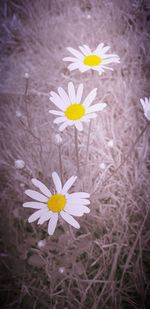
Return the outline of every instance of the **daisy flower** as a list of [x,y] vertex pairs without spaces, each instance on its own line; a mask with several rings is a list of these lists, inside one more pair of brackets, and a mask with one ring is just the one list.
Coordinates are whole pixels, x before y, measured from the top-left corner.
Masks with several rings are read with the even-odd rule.
[[80,51],[75,49],[71,47],[66,48],[73,56],[71,57],[67,57],[63,58],[63,61],[67,61],[72,62],[68,67],[69,70],[72,71],[78,68],[80,72],[84,72],[90,70],[90,69],[98,71],[99,75],[103,73],[105,69],[114,70],[108,66],[109,64],[114,63],[120,63],[120,59],[118,55],[114,54],[107,54],[107,51],[111,48],[108,46],[104,46],[104,43],[100,43],[97,47],[92,53],[91,49],[87,45],[79,46]]
[[105,103],[99,103],[91,106],[91,104],[95,98],[97,92],[97,88],[94,88],[83,101],[81,104],[82,100],[83,88],[83,84],[80,84],[77,90],[77,93],[75,93],[75,89],[73,83],[69,81],[68,88],[68,94],[65,92],[63,88],[59,87],[58,90],[58,94],[54,92],[50,92],[50,98],[49,98],[55,105],[59,110],[49,110],[50,113],[59,116],[54,121],[54,123],[59,124],[61,124],[59,128],[60,131],[62,131],[68,126],[75,125],[76,129],[77,129],[82,132],[83,128],[82,122],[89,122],[90,120],[91,119],[96,117],[96,113],[97,111],[101,111],[105,108],[107,104]]
[[145,98],[145,100],[141,98],[140,101],[143,107],[145,117],[150,121],[150,98],[148,99],[149,98]]
[[28,218],[28,222],[31,223],[38,220],[38,224],[42,224],[46,221],[49,221],[48,226],[48,231],[49,235],[53,235],[56,227],[59,215],[68,223],[74,227],[78,229],[80,227],[79,223],[71,216],[81,216],[85,213],[89,213],[90,209],[86,205],[90,205],[90,201],[88,199],[90,195],[85,192],[78,192],[69,194],[68,191],[74,183],[77,177],[75,176],[70,177],[63,186],[59,177],[57,173],[53,171],[52,176],[55,188],[53,195],[50,191],[43,183],[36,179],[32,179],[32,183],[42,192],[40,193],[33,190],[25,190],[25,194],[34,199],[34,201],[27,202],[23,204],[23,207],[38,209]]

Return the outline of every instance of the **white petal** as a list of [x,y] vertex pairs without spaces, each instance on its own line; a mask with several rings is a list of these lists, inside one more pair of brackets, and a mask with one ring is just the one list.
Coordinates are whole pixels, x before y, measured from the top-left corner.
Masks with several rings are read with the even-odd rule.
[[113,71],[113,68],[111,68],[105,65],[101,65],[101,67],[98,67],[97,70],[100,74],[103,72],[105,71],[103,70],[109,70]]
[[58,117],[54,119],[56,120],[52,121],[56,124],[62,123],[62,122],[66,121],[66,117],[62,116],[63,117]]
[[87,207],[83,205],[73,204],[75,205],[66,205],[64,211],[65,211],[71,215],[76,216],[83,216],[84,213],[89,213],[90,211],[91,210]]
[[80,216],[78,217],[83,216],[84,212],[81,206],[78,206],[77,204],[75,205],[66,205],[64,209],[64,211],[71,215],[76,216]]
[[88,107],[86,112],[87,114],[92,112],[101,111],[108,105],[105,103],[99,103],[94,105],[93,105],[89,107]]
[[41,192],[49,198],[51,195],[51,193],[49,189],[40,181],[34,178],[31,180],[34,185],[38,188],[39,188]]
[[49,110],[49,114],[50,113],[54,115],[63,116],[64,114],[64,112],[53,110]]
[[103,54],[107,53],[107,52],[110,48],[110,46],[106,46],[102,48],[102,50],[101,54]]
[[82,118],[82,122],[89,123],[90,122],[90,118],[85,116]]
[[65,221],[74,227],[78,229],[80,228],[80,226],[78,222],[70,215],[67,213],[63,211],[61,211],[60,214]]
[[80,103],[81,101],[82,96],[83,92],[83,84],[80,84],[77,90],[76,101],[76,103]]
[[83,60],[84,56],[82,55],[83,54],[78,51],[70,47],[68,47],[67,50],[73,54],[73,55],[79,59]]
[[52,212],[48,210],[47,212],[43,213],[38,221],[38,224],[43,224],[44,222],[49,220],[52,216]]
[[74,183],[76,181],[77,177],[78,176],[73,176],[69,178],[63,187],[62,190],[61,194],[64,194],[65,195]]
[[82,131],[83,130],[83,126],[81,122],[82,121],[75,121],[75,126],[77,130]]
[[83,45],[87,53],[87,55],[93,54],[92,53],[92,52],[90,48],[88,47],[90,46],[84,45]]
[[68,125],[68,121],[67,121],[63,123],[59,128],[60,131],[62,132]]
[[49,201],[48,200],[48,198],[42,194],[37,192],[38,191],[31,190],[27,190],[26,189],[25,194],[34,199],[38,201],[45,202]]
[[76,62],[77,60],[77,58],[73,57],[66,57],[61,60],[65,61]]
[[85,48],[84,46],[79,46],[79,48],[81,51],[85,56],[89,55],[89,54]]
[[117,60],[117,57],[119,61],[120,60],[119,56],[116,54],[105,54],[104,56],[103,54],[103,59],[116,58]]
[[71,104],[72,103],[77,103],[75,101],[76,99],[75,94],[75,90],[74,86],[72,82],[69,82],[68,85],[68,91]]
[[67,201],[69,205],[73,204],[74,205],[78,204],[79,205],[90,205],[90,200],[84,198],[70,197],[71,196],[67,197]]
[[55,172],[52,173],[52,178],[56,189],[57,193],[61,193],[62,187],[61,181],[57,173]]
[[95,98],[97,93],[97,88],[94,88],[88,95],[85,99],[83,103],[83,105],[85,108],[89,107]]
[[22,206],[26,208],[38,209],[42,209],[47,208],[47,204],[42,203],[38,202],[25,202]]
[[67,107],[67,106],[62,100],[59,95],[52,91],[50,94],[51,94],[51,97],[49,98],[60,110],[65,111]]
[[83,204],[82,209],[84,213],[89,213],[90,211],[90,210],[86,205],[85,207]]
[[83,121],[90,120],[88,119],[93,119],[97,117],[97,114],[95,113],[89,113],[87,114],[83,117]]
[[103,64],[117,63],[119,63],[119,59],[117,58],[106,58],[103,60]]
[[48,233],[49,235],[53,235],[54,232],[57,224],[58,218],[58,214],[57,213],[53,213],[48,225]]
[[69,98],[67,94],[63,88],[59,87],[58,90],[58,92],[62,100],[65,104],[65,105],[69,106],[70,104],[71,103]]
[[71,72],[72,71],[76,69],[79,69],[79,64],[77,63],[73,63],[69,65],[68,68]]
[[145,107],[145,103],[144,99],[140,99],[141,105],[142,103],[143,109]]
[[104,45],[104,43],[100,43],[97,47],[93,52],[94,55],[100,55],[101,52]]
[[83,73],[91,69],[91,67],[83,64],[80,64],[79,69],[79,71]]
[[90,196],[90,194],[86,192],[77,192],[69,194],[69,197],[82,198],[89,198]]
[[34,213],[28,218],[28,222],[31,223],[35,221],[41,217],[42,211],[41,209],[39,210]]
[[146,97],[145,99],[145,103],[147,104],[147,107],[150,103],[149,99]]

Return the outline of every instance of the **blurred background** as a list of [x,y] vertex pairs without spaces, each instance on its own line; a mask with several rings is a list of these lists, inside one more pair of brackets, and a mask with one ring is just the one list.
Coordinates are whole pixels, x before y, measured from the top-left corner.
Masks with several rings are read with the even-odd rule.
[[[31,309],[72,309],[76,308],[89,309],[118,309],[148,309],[150,260],[149,206],[150,196],[149,183],[150,179],[149,126],[144,130],[147,122],[139,98],[149,97],[150,25],[150,1],[146,0],[113,0],[34,0],[0,0],[0,53],[1,57],[0,68],[0,193],[1,198],[0,247],[0,297],[1,301],[0,308]],[[54,170],[60,173],[58,146],[55,139],[59,127],[53,123],[54,117],[47,112],[55,106],[49,100],[49,91],[57,91],[59,85],[66,90],[70,80],[77,87],[81,81],[84,85],[84,98],[93,88],[98,87],[95,103],[106,102],[108,107],[92,122],[88,160],[85,169],[88,132],[87,123],[78,137],[79,145],[80,175],[73,191],[85,191],[91,194],[91,212],[78,220],[82,228],[76,230],[60,220],[54,235],[50,237],[47,232],[47,223],[39,226],[35,223],[29,224],[27,220],[32,211],[23,208],[22,204],[29,200],[24,193],[25,189],[32,188],[31,180],[34,176],[51,188],[51,174]],[[96,73],[89,72],[82,74],[78,71],[69,72],[67,64],[61,59],[69,55],[67,47],[78,49],[79,45],[87,44],[93,51],[101,41],[111,47],[110,53],[116,53],[120,58],[120,64],[113,64],[114,71],[106,71],[100,76]],[[61,152],[64,181],[77,173],[73,128],[67,128],[61,135],[62,139]]]

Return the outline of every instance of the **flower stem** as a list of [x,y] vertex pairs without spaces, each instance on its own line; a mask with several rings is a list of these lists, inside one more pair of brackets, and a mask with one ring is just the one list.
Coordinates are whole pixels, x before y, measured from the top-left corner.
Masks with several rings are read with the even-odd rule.
[[58,145],[59,159],[60,175],[62,183],[63,181],[63,177],[62,164],[61,150],[61,145]]
[[87,141],[86,154],[85,165],[86,167],[88,159],[89,151],[90,137],[92,123],[91,119],[90,122],[88,130],[88,137]]
[[28,92],[29,82],[29,78],[25,78],[25,89],[24,96],[26,97]]
[[78,142],[78,132],[75,126],[75,147],[76,157],[77,169],[78,175],[80,171],[79,168],[79,157]]
[[27,77],[29,76],[25,77],[25,85],[24,98],[26,111],[27,121],[29,129],[31,129],[30,116],[30,114],[28,108],[29,103],[28,100],[27,93],[28,95],[29,81],[29,77]]

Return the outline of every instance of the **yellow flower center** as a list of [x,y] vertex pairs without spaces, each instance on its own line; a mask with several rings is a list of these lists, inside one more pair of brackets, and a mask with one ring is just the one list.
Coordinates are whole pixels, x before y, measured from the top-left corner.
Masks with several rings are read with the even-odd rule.
[[85,109],[82,104],[78,104],[74,103],[76,104],[72,104],[66,109],[65,114],[65,116],[70,120],[78,120],[83,117],[85,113]]
[[64,195],[59,194],[55,194],[51,196],[48,200],[48,206],[49,210],[52,210],[54,212],[59,212],[64,209],[64,208],[66,204],[66,199]]
[[83,62],[84,62],[85,65],[91,66],[95,66],[99,65],[102,61],[102,58],[98,57],[100,56],[94,55],[90,55],[85,57]]

